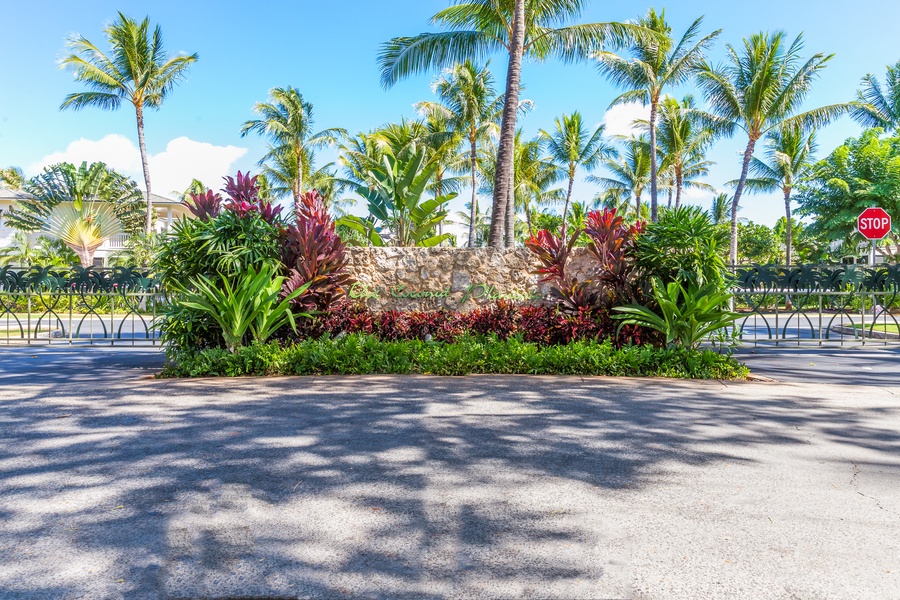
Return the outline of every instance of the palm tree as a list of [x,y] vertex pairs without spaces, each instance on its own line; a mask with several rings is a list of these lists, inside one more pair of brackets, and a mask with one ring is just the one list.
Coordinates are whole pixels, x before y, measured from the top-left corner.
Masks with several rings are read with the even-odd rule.
[[642,214],[641,205],[641,199],[645,190],[650,184],[650,144],[645,136],[624,138],[625,151],[615,158],[603,159],[602,164],[612,175],[608,177],[588,176],[587,181],[600,185],[601,189],[608,194],[603,196],[617,199],[634,198],[635,213],[638,217]]
[[[293,196],[295,214],[301,210],[300,197],[306,189],[305,181],[313,170],[314,150],[333,143],[340,137],[346,135],[346,131],[339,128],[326,129],[319,132],[313,132],[314,121],[312,104],[304,100],[300,92],[294,87],[275,87],[269,91],[269,102],[254,104],[253,111],[259,118],[246,121],[241,128],[241,137],[254,132],[270,141],[269,151],[258,164],[263,165],[268,161],[277,163],[277,168],[284,172],[292,173],[291,191]],[[291,162],[297,166],[290,168]]]
[[598,53],[599,68],[614,83],[628,90],[613,101],[612,105],[637,101],[650,106],[649,130],[650,136],[650,163],[651,171],[650,190],[651,220],[655,222],[658,217],[658,193],[657,186],[658,172],[656,127],[657,111],[664,89],[669,86],[676,86],[687,81],[702,63],[706,51],[722,30],[718,30],[696,41],[702,21],[702,17],[694,21],[676,45],[671,35],[672,29],[665,19],[665,10],[658,14],[652,7],[643,18],[638,20],[637,24],[659,35],[654,39],[636,39],[631,47],[632,59],[624,58],[607,51]]
[[[486,243],[490,226],[489,215],[476,208],[473,214],[471,207],[468,202],[466,205],[467,211],[457,211],[457,215],[460,220],[459,223],[465,226],[470,233],[474,231],[474,239],[470,238],[467,242],[467,247],[483,247]],[[473,217],[474,213],[474,223],[470,221]]]
[[867,74],[861,81],[861,88],[858,92],[858,99],[860,106],[854,108],[851,114],[856,121],[867,127],[880,127],[889,132],[900,130],[900,60],[894,66],[887,66],[884,90],[875,75]]
[[494,185],[490,245],[498,247],[513,239],[512,235],[507,236],[507,203],[513,181],[514,142],[523,56],[539,60],[554,57],[569,61],[588,58],[599,50],[602,43],[621,43],[631,36],[653,35],[640,27],[623,23],[562,24],[576,20],[587,4],[587,0],[471,0],[459,2],[433,16],[432,23],[445,27],[445,31],[424,33],[411,37],[396,37],[383,45],[379,57],[382,84],[388,88],[404,77],[470,60],[477,62],[495,52],[505,52],[509,58],[498,152],[499,156]]
[[493,76],[486,65],[479,69],[470,60],[451,68],[434,82],[433,88],[442,102],[420,102],[415,106],[426,115],[442,115],[447,121],[448,127],[464,136],[469,145],[469,164],[472,192],[470,206],[468,245],[472,248],[477,238],[476,233],[478,206],[477,195],[478,145],[499,132],[498,122],[502,111],[503,97],[496,95]]
[[[540,139],[524,140],[521,129],[516,132],[514,151],[514,170],[513,201],[509,206],[513,211],[520,206],[525,215],[527,229],[530,234],[534,233],[531,210],[532,205],[543,206],[559,204],[564,201],[565,195],[564,189],[553,187],[563,175],[559,167],[552,161],[542,155],[542,144]],[[482,171],[483,189],[484,193],[492,193],[495,182],[494,174],[497,167],[497,154],[495,146],[488,145],[484,150],[480,166]]]
[[816,130],[806,133],[796,127],[781,127],[769,132],[765,139],[765,162],[755,157],[751,160],[750,169],[753,176],[745,181],[748,191],[770,192],[778,190],[782,192],[785,204],[785,233],[786,261],[789,266],[792,261],[792,239],[791,198],[792,190],[812,169],[814,162],[812,158],[816,150]]
[[794,114],[806,98],[814,80],[833,56],[817,53],[805,62],[801,60],[802,35],[798,36],[790,46],[785,47],[785,34],[781,32],[755,34],[745,39],[741,50],[728,45],[728,61],[717,67],[706,62],[697,73],[698,81],[723,133],[731,135],[738,128],[747,134],[747,144],[743,155],[742,168],[732,202],[730,261],[736,265],[738,235],[737,214],[756,142],[769,132],[783,126],[801,127],[808,130],[823,125],[854,107],[851,103],[834,104]]
[[714,197],[712,204],[708,213],[714,225],[718,225],[726,223],[730,217],[732,202],[732,200],[727,193],[720,193]]
[[151,197],[151,181],[144,132],[144,108],[159,109],[172,88],[184,79],[191,64],[199,60],[196,54],[167,57],[164,52],[161,28],[157,25],[150,35],[149,16],[139,23],[119,12],[118,18],[103,30],[112,52],[108,55],[83,36],[77,35],[67,39],[67,47],[72,53],[61,60],[60,65],[73,71],[76,82],[83,82],[91,91],[73,93],[66,96],[60,108],[77,110],[90,106],[116,111],[124,100],[132,104],[135,109],[139,147],[142,161],[146,198],[145,234],[152,231],[154,218]]
[[611,158],[616,154],[615,148],[604,140],[603,135],[605,127],[601,124],[592,133],[586,128],[580,113],[576,111],[570,115],[563,115],[555,120],[555,127],[552,133],[540,129],[540,135],[551,159],[564,169],[568,177],[568,185],[562,217],[562,238],[566,240],[566,231],[567,217],[576,173],[579,166],[590,172],[601,160]]
[[5,169],[0,169],[0,183],[13,190],[19,190],[23,188],[26,180],[23,170],[18,167],[10,167]]
[[[680,206],[682,192],[685,187],[713,191],[711,186],[694,180],[708,174],[708,167],[715,163],[705,160],[704,154],[715,137],[715,132],[708,124],[709,116],[696,108],[693,96],[687,94],[681,102],[673,98],[665,98],[660,102],[657,142],[665,157],[663,163],[672,171],[669,175],[671,182],[670,195],[674,192],[674,207]],[[649,130],[649,123],[644,122],[646,126]]]

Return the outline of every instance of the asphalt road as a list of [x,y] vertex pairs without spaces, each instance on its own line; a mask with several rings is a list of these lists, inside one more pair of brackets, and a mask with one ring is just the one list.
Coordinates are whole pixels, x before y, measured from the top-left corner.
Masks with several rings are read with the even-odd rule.
[[[351,598],[900,598],[900,407],[893,388],[803,384],[733,383],[558,377],[351,377],[162,381],[141,378],[149,371],[114,349],[99,364],[56,349],[29,354],[1,350],[0,377],[0,595],[3,599],[298,597]],[[23,364],[53,370],[42,377],[26,377]]]

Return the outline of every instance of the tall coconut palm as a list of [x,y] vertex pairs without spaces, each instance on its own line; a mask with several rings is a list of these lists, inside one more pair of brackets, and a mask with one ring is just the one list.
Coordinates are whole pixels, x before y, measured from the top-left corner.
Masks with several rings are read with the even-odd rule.
[[888,65],[885,80],[884,89],[875,75],[868,74],[861,80],[861,88],[858,92],[858,99],[860,106],[855,107],[851,114],[856,121],[867,127],[880,127],[889,132],[900,130],[900,60],[894,66]]
[[268,161],[278,163],[283,170],[291,160],[297,164],[296,168],[292,169],[294,178],[291,185],[295,214],[301,211],[301,195],[306,189],[305,181],[313,169],[313,150],[334,143],[341,136],[346,135],[346,131],[339,128],[326,129],[318,132],[313,132],[314,120],[312,104],[304,100],[301,93],[294,87],[275,87],[269,91],[269,102],[254,104],[253,111],[259,118],[246,121],[241,128],[241,137],[253,132],[270,141],[269,151],[258,164],[263,165]]
[[591,172],[601,160],[611,158],[616,155],[615,147],[606,141],[603,136],[605,128],[602,124],[592,132],[586,127],[580,112],[576,111],[570,115],[563,115],[555,120],[555,126],[553,131],[540,130],[541,139],[551,159],[563,169],[568,177],[568,184],[562,218],[562,238],[567,239],[566,235],[567,217],[577,170],[581,167]]
[[633,136],[624,140],[625,152],[620,152],[618,157],[604,159],[600,164],[612,174],[608,177],[588,176],[587,181],[598,184],[605,193],[603,197],[613,197],[619,199],[634,198],[635,215],[642,215],[641,202],[642,197],[650,182],[650,144],[645,136]]
[[743,155],[741,172],[732,201],[730,260],[736,265],[738,241],[737,214],[756,143],[769,132],[783,126],[800,127],[808,130],[825,124],[855,107],[852,103],[833,104],[794,114],[806,98],[814,81],[833,55],[816,54],[804,62],[800,56],[803,46],[801,34],[787,47],[784,32],[754,34],[743,41],[743,47],[739,49],[728,44],[728,58],[725,64],[718,66],[705,63],[697,73],[698,81],[723,133],[730,134],[740,128],[747,136],[747,144]]
[[564,24],[573,22],[583,11],[588,0],[462,0],[432,16],[432,23],[444,27],[445,31],[424,33],[411,37],[396,37],[383,45],[379,57],[382,84],[388,88],[404,77],[436,68],[446,67],[468,60],[478,62],[493,53],[505,53],[509,57],[498,153],[499,157],[494,186],[490,246],[501,246],[513,236],[506,236],[507,203],[513,181],[512,171],[517,109],[519,105],[522,60],[525,55],[540,61],[553,56],[568,61],[587,58],[599,51],[602,43],[621,43],[633,36],[650,36],[654,35],[639,26],[619,23]]
[[[674,192],[674,207],[680,207],[682,192],[685,187],[715,191],[707,184],[695,180],[699,177],[705,176],[713,163],[705,160],[704,156],[709,146],[715,138],[716,132],[711,125],[709,116],[696,108],[693,96],[687,94],[681,102],[671,97],[661,100],[659,107],[659,120],[657,134],[657,143],[665,156],[664,163],[670,170],[671,185],[670,194]],[[643,124],[649,129],[649,121]]]
[[649,126],[651,179],[650,184],[650,204],[651,220],[655,222],[658,217],[658,171],[656,125],[658,107],[665,88],[679,85],[688,80],[702,63],[706,51],[722,30],[716,31],[697,40],[703,17],[696,19],[676,44],[671,34],[672,29],[665,19],[665,11],[658,13],[652,7],[636,24],[659,34],[655,39],[637,39],[630,47],[632,58],[625,58],[608,51],[598,53],[599,68],[614,83],[628,90],[613,101],[612,105],[637,101],[650,106]]
[[[554,205],[564,202],[565,190],[553,186],[564,176],[562,170],[550,159],[542,155],[542,144],[540,138],[525,140],[521,129],[516,132],[514,151],[514,184],[511,189],[515,195],[510,205],[514,210],[520,207],[525,215],[527,230],[533,235],[532,206],[543,206]],[[497,155],[496,148],[489,144],[484,149],[480,167],[482,171],[483,189],[485,193],[492,193],[495,182],[494,174],[497,167]]]
[[783,194],[785,205],[785,233],[786,261],[789,266],[792,262],[792,224],[791,195],[794,188],[812,169],[814,163],[813,156],[816,150],[816,131],[806,132],[797,127],[781,127],[768,133],[765,139],[764,161],[755,157],[751,160],[750,169],[752,176],[745,183],[748,191],[772,192],[777,190]]
[[498,122],[502,113],[503,97],[496,95],[493,76],[487,66],[478,69],[470,60],[449,69],[434,82],[433,89],[440,98],[440,102],[420,102],[415,106],[425,115],[440,115],[447,120],[448,127],[464,136],[469,146],[469,168],[471,180],[472,196],[469,206],[470,210],[468,240],[469,247],[473,247],[477,239],[475,230],[477,223],[476,214],[478,210],[477,190],[478,152],[479,145],[499,132]]
[[91,106],[109,110],[118,109],[123,100],[132,104],[135,110],[139,146],[142,162],[146,196],[145,234],[150,234],[154,223],[151,195],[151,180],[144,133],[144,109],[149,108],[158,109],[174,86],[184,80],[190,66],[199,59],[197,54],[169,56],[165,55],[161,29],[157,24],[151,35],[149,16],[139,23],[119,12],[117,19],[104,29],[111,51],[108,55],[82,35],[76,35],[67,39],[67,47],[72,53],[62,59],[59,66],[72,70],[77,82],[84,83],[90,91],[68,94],[59,109],[80,109]]

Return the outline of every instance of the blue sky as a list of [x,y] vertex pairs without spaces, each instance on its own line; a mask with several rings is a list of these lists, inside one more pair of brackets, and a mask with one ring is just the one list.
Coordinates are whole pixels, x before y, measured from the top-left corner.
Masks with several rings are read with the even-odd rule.
[[[380,44],[391,37],[429,30],[429,16],[448,5],[447,0],[337,0],[329,3],[307,0],[250,3],[221,0],[212,8],[206,3],[161,1],[117,3],[99,0],[65,3],[39,1],[10,3],[3,9],[5,24],[0,44],[0,166],[18,165],[31,174],[42,165],[60,159],[101,158],[136,177],[134,115],[129,106],[112,113],[94,109],[60,112],[58,107],[65,94],[80,89],[69,74],[56,68],[67,35],[77,32],[105,48],[101,28],[120,10],[133,17],[148,15],[162,26],[168,50],[200,53],[187,82],[174,91],[161,110],[147,115],[147,144],[153,163],[154,192],[169,193],[186,178],[199,175],[210,187],[220,187],[217,177],[228,172],[251,169],[264,151],[264,143],[255,137],[240,138],[239,128],[270,87],[294,85],[314,104],[318,128],[341,126],[353,133],[414,115],[413,103],[430,97],[429,84],[434,74],[412,78],[386,91],[379,85],[376,55]],[[882,78],[886,65],[900,59],[896,30],[900,9],[896,0],[870,0],[864,4],[840,1],[756,0],[750,4],[718,0],[684,0],[653,5],[664,9],[678,36],[695,17],[705,15],[704,30],[724,29],[710,58],[721,60],[724,46],[756,31],[782,29],[792,36],[804,32],[806,55],[821,52],[836,54],[809,98],[809,106],[852,100],[861,77],[870,71]],[[521,124],[528,136],[551,126],[554,118],[564,112],[580,110],[590,124],[607,121],[612,129],[625,127],[635,111],[620,110],[607,115],[608,104],[618,93],[589,64],[567,65],[553,61],[526,64],[523,74],[526,97],[534,101],[535,109]],[[594,0],[581,18],[582,22],[634,19],[651,5],[647,2]],[[717,163],[708,181],[715,187],[737,177],[742,139],[720,141],[709,155]],[[776,196],[747,197],[742,215],[771,225],[783,213],[782,201]],[[820,157],[860,129],[846,117],[820,133]],[[505,79],[505,60],[499,55],[491,62],[499,86]],[[576,188],[577,199],[591,199],[594,188],[580,182]],[[708,206],[707,195],[696,195],[688,201]],[[678,97],[691,89],[687,88],[670,91]],[[329,161],[335,154],[327,152],[321,158]]]

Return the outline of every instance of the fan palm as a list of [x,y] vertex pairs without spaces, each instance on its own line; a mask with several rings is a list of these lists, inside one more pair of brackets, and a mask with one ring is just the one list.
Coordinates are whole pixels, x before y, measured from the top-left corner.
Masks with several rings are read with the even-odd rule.
[[47,216],[42,231],[48,235],[63,242],[77,254],[82,266],[86,268],[92,266],[94,254],[103,243],[115,235],[122,232],[122,226],[110,204],[99,202],[80,203],[76,202],[62,202],[53,207]]
[[468,245],[472,248],[477,239],[476,233],[478,208],[477,191],[478,149],[479,145],[499,132],[498,122],[502,111],[503,97],[496,95],[493,76],[486,65],[482,68],[477,68],[470,60],[449,69],[437,79],[433,85],[433,89],[440,98],[440,102],[420,102],[415,106],[426,115],[441,116],[447,120],[447,125],[451,130],[463,135],[469,146],[469,164],[472,192],[468,222]]
[[46,167],[43,172],[25,183],[25,190],[32,197],[17,201],[15,212],[8,214],[5,219],[11,227],[28,232],[36,232],[44,226],[47,217],[54,207],[62,202],[73,202],[77,204],[99,202],[108,203],[123,226],[125,232],[134,234],[142,230],[144,218],[144,207],[143,194],[132,180],[110,169],[104,163],[83,163],[78,167],[66,162]]
[[[254,132],[270,141],[269,151],[258,164],[262,165],[268,161],[277,163],[282,172],[292,172],[291,190],[293,197],[295,214],[301,210],[300,196],[307,188],[305,183],[313,168],[313,153],[315,149],[334,143],[341,136],[346,135],[346,131],[339,128],[326,129],[318,132],[313,132],[314,121],[312,104],[304,100],[300,92],[294,87],[276,87],[269,90],[269,102],[254,104],[253,111],[259,118],[246,121],[241,128],[241,137]],[[289,160],[295,162],[297,166],[287,170]]]
[[587,4],[586,0],[472,0],[458,2],[432,16],[432,23],[444,27],[445,31],[424,33],[411,37],[397,37],[384,44],[379,55],[382,82],[387,88],[406,76],[470,60],[477,62],[496,52],[505,52],[509,58],[500,136],[498,165],[495,176],[490,245],[501,246],[513,238],[507,235],[507,202],[513,182],[512,175],[516,118],[519,100],[522,60],[525,55],[540,61],[553,56],[568,61],[587,58],[598,51],[602,43],[621,43],[633,35],[653,35],[639,26],[619,23],[603,23],[560,25],[577,19]]
[[563,115],[555,120],[554,132],[540,131],[541,139],[551,159],[564,170],[568,178],[568,185],[562,217],[562,239],[567,239],[566,232],[568,211],[571,199],[574,181],[578,168],[583,168],[589,171],[596,167],[601,160],[612,158],[616,153],[615,148],[604,140],[603,136],[605,127],[601,124],[592,133],[586,128],[580,113],[576,111],[570,115]]
[[728,44],[728,61],[723,65],[717,67],[706,62],[697,73],[698,81],[723,133],[730,134],[740,128],[747,136],[747,144],[743,155],[741,172],[732,201],[730,260],[736,265],[738,235],[737,214],[756,143],[769,132],[783,125],[808,129],[824,125],[854,107],[852,103],[832,104],[795,114],[807,96],[815,79],[833,55],[816,54],[804,62],[799,55],[803,47],[802,36],[798,36],[789,46],[785,46],[785,34],[781,32],[755,34],[745,39],[740,50]]
[[900,129],[900,60],[894,66],[887,65],[884,89],[874,75],[868,73],[861,81],[861,88],[858,92],[858,98],[860,105],[853,109],[851,114],[856,121],[867,127],[880,127],[889,132]]
[[158,24],[150,34],[149,17],[139,23],[119,12],[118,17],[104,31],[111,49],[109,56],[83,36],[77,35],[68,39],[67,48],[73,52],[61,60],[60,65],[73,71],[76,81],[86,84],[90,91],[73,93],[66,96],[60,108],[76,110],[90,106],[115,111],[124,99],[135,107],[139,147],[142,161],[146,198],[145,233],[149,234],[153,226],[153,211],[151,197],[151,180],[144,134],[144,108],[159,109],[172,88],[184,79],[190,66],[199,59],[197,54],[166,57],[163,47],[162,33]]
[[658,216],[658,192],[657,188],[658,172],[656,125],[657,113],[664,89],[669,86],[676,86],[687,81],[702,63],[705,53],[721,30],[698,39],[702,17],[694,21],[676,45],[671,35],[672,29],[665,19],[665,10],[658,14],[652,7],[636,24],[656,33],[658,37],[651,39],[636,39],[631,46],[632,58],[624,58],[608,51],[598,53],[599,68],[614,83],[629,90],[614,100],[611,106],[622,103],[637,101],[650,106],[649,128],[650,140],[650,202],[651,220],[655,222]]
[[782,192],[785,204],[785,235],[786,261],[789,266],[792,261],[792,223],[791,196],[793,189],[813,168],[813,156],[816,150],[816,134],[814,130],[807,133],[796,127],[781,127],[768,133],[765,139],[765,161],[755,157],[751,160],[750,167],[753,178],[748,178],[745,185],[749,191],[769,192],[778,190]]
[[646,136],[633,137],[624,139],[625,151],[615,158],[607,158],[602,161],[602,166],[610,172],[612,176],[606,177],[588,176],[587,181],[598,184],[605,193],[601,198],[612,197],[620,200],[633,197],[635,213],[639,218],[642,213],[641,200],[644,192],[650,183],[650,146]]

